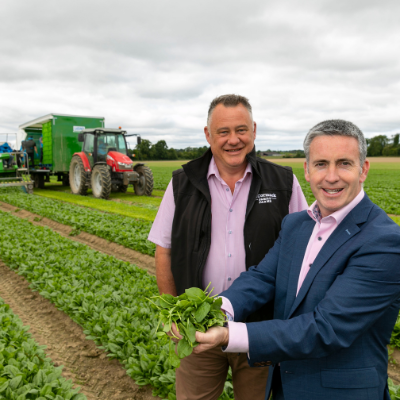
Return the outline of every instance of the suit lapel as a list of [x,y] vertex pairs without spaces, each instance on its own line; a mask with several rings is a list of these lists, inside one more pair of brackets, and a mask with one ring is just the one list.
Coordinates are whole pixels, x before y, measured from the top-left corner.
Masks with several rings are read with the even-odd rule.
[[290,268],[286,302],[285,306],[284,317],[286,319],[289,312],[296,297],[297,287],[302,264],[308,243],[313,230],[315,225],[315,223],[312,219],[308,217],[309,219],[303,222],[299,231],[295,244],[295,249],[294,254]]
[[[308,292],[315,277],[338,249],[360,231],[357,222],[362,222],[357,219],[359,214],[357,209],[356,213],[350,212],[334,231],[331,235],[318,254],[303,283],[287,317],[289,319],[302,301]],[[302,249],[298,249],[298,254],[301,254]],[[359,203],[361,207],[364,201]],[[365,216],[361,219],[365,220]],[[355,210],[359,207],[355,207],[354,212]],[[298,279],[299,274],[298,272],[297,277]]]

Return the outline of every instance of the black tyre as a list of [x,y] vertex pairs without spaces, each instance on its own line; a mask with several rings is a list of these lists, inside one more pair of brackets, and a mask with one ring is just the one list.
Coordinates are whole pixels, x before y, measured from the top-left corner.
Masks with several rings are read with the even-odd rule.
[[118,191],[122,193],[126,193],[128,188],[128,185],[125,185],[121,184],[120,186],[119,184]]
[[92,192],[94,197],[99,198],[108,199],[111,192],[111,177],[110,172],[108,166],[104,165],[96,165],[93,169],[91,177],[91,182]]
[[44,176],[41,174],[35,174],[33,178],[34,178],[34,187],[37,188],[43,189],[45,187],[44,180]]
[[74,156],[71,161],[70,165],[69,176],[69,181],[72,193],[80,195],[86,195],[88,187],[87,186],[87,176],[84,167],[82,159],[78,156]]
[[136,195],[142,195],[151,196],[153,188],[153,176],[152,172],[150,168],[146,166],[138,166],[135,170],[139,175],[139,179],[138,181],[134,183],[134,190]]
[[69,176],[68,174],[64,174],[62,177],[62,185],[65,186],[69,186],[70,184]]

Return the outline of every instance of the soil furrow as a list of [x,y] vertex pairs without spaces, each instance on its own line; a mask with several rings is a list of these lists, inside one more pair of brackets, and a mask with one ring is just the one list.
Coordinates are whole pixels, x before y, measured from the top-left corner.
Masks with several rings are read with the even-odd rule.
[[[65,225],[52,220],[19,208],[4,202],[0,202],[0,210],[13,213],[13,215],[29,220],[35,225],[46,226],[63,236],[75,241],[77,241],[87,245],[96,250],[134,264],[143,269],[146,269],[150,274],[155,275],[155,262],[154,257],[149,256],[123,246],[98,237],[94,235],[84,232],[82,232],[75,236],[69,236],[73,229],[71,226]],[[34,221],[35,217],[41,220],[39,221]],[[17,212],[14,210],[20,210]]]
[[97,348],[93,341],[86,340],[82,328],[63,312],[59,310],[50,302],[29,288],[29,282],[17,274],[0,261],[0,296],[11,308],[14,313],[22,320],[23,324],[30,327],[29,331],[38,344],[48,346],[45,350],[56,366],[63,365],[63,376],[73,381],[90,400],[100,399],[105,400],[141,400],[160,399],[151,396],[151,387],[140,387],[128,376],[122,365],[116,360],[110,360],[104,351]]

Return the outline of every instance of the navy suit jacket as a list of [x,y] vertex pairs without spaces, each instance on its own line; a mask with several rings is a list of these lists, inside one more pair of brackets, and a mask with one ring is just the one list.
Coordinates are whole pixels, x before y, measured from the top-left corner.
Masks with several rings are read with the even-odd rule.
[[387,385],[388,342],[400,308],[400,228],[378,207],[366,196],[345,218],[331,235],[318,254],[307,275],[297,296],[297,284],[307,245],[315,224],[305,211],[288,215],[283,222],[279,238],[260,264],[241,274],[229,289],[221,294],[231,301],[234,311],[234,321],[243,321],[250,314],[268,302],[274,302],[274,320],[247,324],[249,339],[249,365],[262,366],[271,364],[266,393],[266,399],[270,395],[274,365],[280,363],[281,377],[285,400],[390,400]]

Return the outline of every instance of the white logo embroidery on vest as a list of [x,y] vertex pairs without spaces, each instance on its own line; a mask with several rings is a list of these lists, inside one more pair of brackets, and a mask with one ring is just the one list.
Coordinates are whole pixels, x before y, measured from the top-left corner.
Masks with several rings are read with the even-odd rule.
[[256,197],[256,201],[260,202],[258,203],[261,204],[266,203],[270,203],[274,200],[276,200],[276,194],[274,193],[270,193],[272,194],[258,194]]

